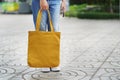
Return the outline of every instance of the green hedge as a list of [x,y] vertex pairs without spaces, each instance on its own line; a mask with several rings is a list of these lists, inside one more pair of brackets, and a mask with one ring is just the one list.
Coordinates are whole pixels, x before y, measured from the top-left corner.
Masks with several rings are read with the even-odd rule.
[[118,13],[112,13],[104,12],[98,7],[100,6],[93,5],[93,8],[88,9],[86,8],[87,4],[83,4],[81,5],[76,5],[70,6],[70,11],[66,12],[65,15],[65,16],[70,17],[75,17],[82,18],[86,19],[84,18],[89,19],[120,19],[120,14]]
[[68,11],[65,15],[69,17],[76,17],[84,19],[86,18],[87,19],[120,19],[120,14],[114,13],[114,14],[102,12],[84,12],[78,13],[74,12],[70,13]]

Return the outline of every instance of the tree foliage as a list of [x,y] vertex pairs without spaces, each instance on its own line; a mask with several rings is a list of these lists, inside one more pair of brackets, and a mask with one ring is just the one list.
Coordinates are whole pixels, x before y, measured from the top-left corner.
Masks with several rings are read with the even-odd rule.
[[119,0],[70,0],[70,3],[71,5],[76,4],[81,4],[85,3],[90,4],[100,5],[104,11],[112,13],[117,12],[119,12]]

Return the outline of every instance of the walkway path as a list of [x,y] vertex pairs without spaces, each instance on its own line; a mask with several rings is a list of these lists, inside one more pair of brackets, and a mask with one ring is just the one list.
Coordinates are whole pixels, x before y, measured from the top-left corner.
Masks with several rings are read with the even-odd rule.
[[84,20],[73,18],[61,18],[60,25],[60,31],[62,32],[61,37],[61,72],[56,73],[52,72],[48,73],[42,73],[40,72],[41,70],[37,68],[31,68],[27,66],[27,38],[28,34],[27,32],[34,29],[32,21],[32,15],[0,15],[0,80],[120,80],[120,22],[117,20]]

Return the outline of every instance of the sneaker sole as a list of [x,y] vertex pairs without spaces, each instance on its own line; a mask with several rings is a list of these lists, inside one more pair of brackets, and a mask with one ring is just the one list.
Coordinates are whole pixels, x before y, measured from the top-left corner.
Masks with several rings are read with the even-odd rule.
[[60,72],[60,70],[51,70],[51,72]]
[[51,71],[40,71],[43,73],[49,73]]

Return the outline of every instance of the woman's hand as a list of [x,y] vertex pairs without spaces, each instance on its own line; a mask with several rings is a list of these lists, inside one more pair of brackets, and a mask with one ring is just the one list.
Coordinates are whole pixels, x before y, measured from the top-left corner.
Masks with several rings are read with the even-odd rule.
[[62,0],[61,7],[62,11],[65,12],[66,10],[66,0]]
[[47,1],[45,0],[40,0],[40,6],[42,10],[46,10],[49,9],[49,6]]

